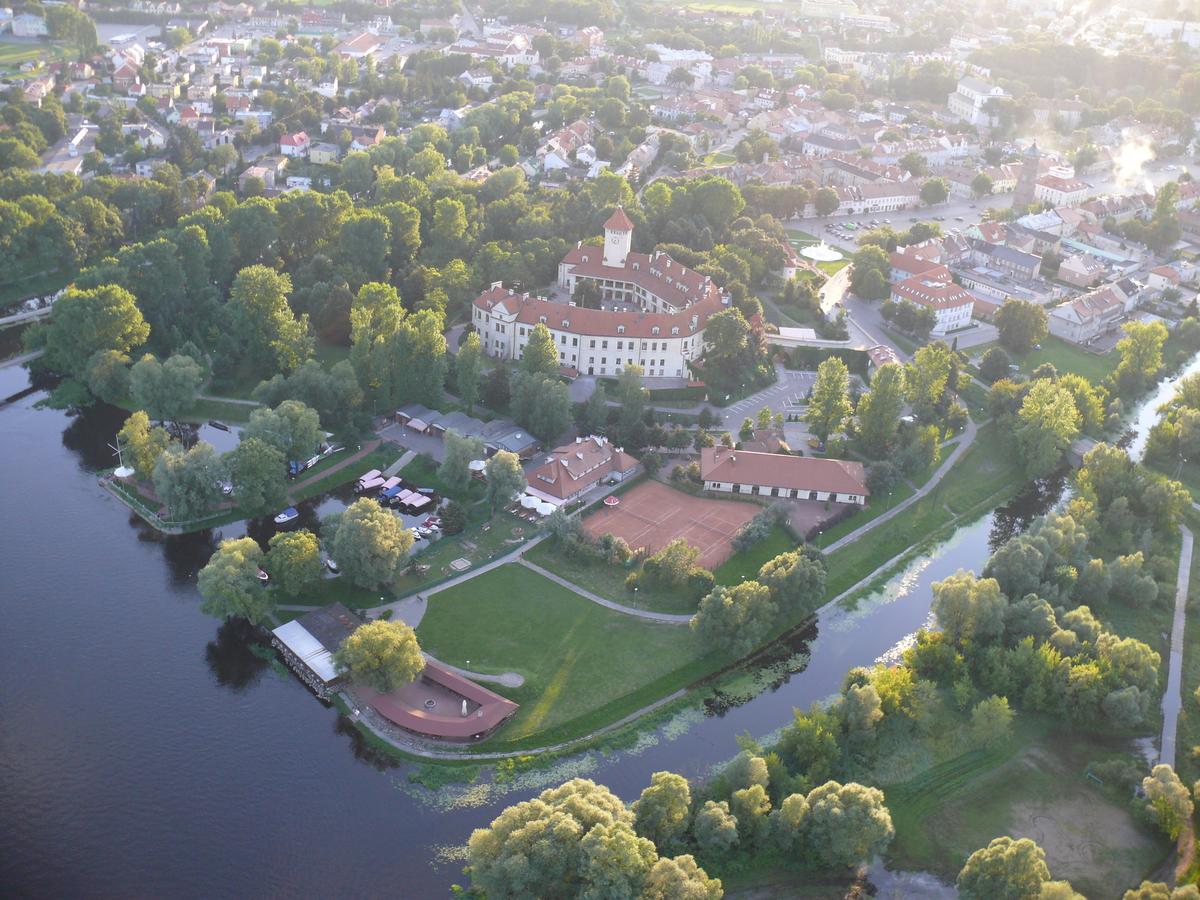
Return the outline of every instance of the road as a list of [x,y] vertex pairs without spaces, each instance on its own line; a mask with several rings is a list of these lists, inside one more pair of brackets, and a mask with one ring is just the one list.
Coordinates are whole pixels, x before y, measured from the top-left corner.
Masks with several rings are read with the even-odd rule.
[[1160,743],[1160,763],[1174,766],[1176,758],[1177,727],[1183,701],[1182,690],[1183,644],[1193,545],[1193,535],[1186,526],[1180,525],[1182,539],[1170,647],[1167,685],[1162,702],[1163,728]]

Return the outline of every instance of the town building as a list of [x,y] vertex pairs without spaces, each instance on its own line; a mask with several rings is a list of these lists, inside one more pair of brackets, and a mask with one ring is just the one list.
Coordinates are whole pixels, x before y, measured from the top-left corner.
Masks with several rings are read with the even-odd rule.
[[861,462],[736,450],[720,446],[702,448],[700,466],[705,490],[719,492],[864,505],[870,493],[867,487],[864,468]]
[[975,298],[964,288],[954,282],[948,269],[943,265],[893,285],[891,295],[895,302],[907,301],[931,309],[935,313],[936,322],[931,332],[933,336],[943,336],[952,331],[967,327],[971,321]]
[[1127,312],[1126,301],[1118,290],[1110,285],[1059,304],[1050,310],[1047,319],[1048,332],[1053,335],[1076,344],[1084,344],[1115,328]]
[[1089,253],[1076,253],[1064,259],[1060,265],[1057,278],[1075,287],[1090,288],[1103,278],[1107,271],[1107,267],[1103,260]]
[[1001,88],[973,76],[965,76],[959,80],[956,90],[948,96],[947,102],[950,113],[961,120],[976,126],[985,126],[990,124],[992,116],[992,105],[996,102],[1010,99],[1008,94]]
[[272,645],[278,650],[289,667],[322,699],[327,699],[343,681],[343,675],[337,671],[333,658],[334,653],[363,621],[338,601],[326,606],[313,610],[274,629],[272,633]]
[[554,449],[542,464],[528,471],[526,492],[557,506],[581,496],[604,481],[620,482],[633,475],[638,465],[637,460],[612,445],[606,437],[594,436],[576,438],[574,442]]
[[1091,187],[1087,183],[1075,178],[1069,178],[1054,174],[1046,174],[1036,180],[1034,190],[1035,201],[1047,203],[1055,207],[1071,207],[1080,205],[1088,198]]
[[309,135],[303,131],[290,134],[285,134],[280,137],[279,144],[280,153],[287,157],[298,158],[304,158],[308,153],[311,143]]

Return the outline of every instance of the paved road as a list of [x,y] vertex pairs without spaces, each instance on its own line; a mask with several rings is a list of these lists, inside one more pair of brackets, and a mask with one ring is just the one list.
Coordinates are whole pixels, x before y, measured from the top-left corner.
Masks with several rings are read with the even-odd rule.
[[967,425],[957,446],[943,461],[930,480],[911,496],[883,514],[861,526],[823,549],[823,553],[830,554],[856,540],[868,531],[890,520],[932,491],[973,443],[978,430],[973,420],[968,419]]
[[1182,680],[1183,646],[1193,544],[1193,535],[1186,526],[1181,525],[1180,530],[1182,538],[1170,648],[1167,685],[1162,702],[1163,728],[1160,744],[1160,763],[1174,766],[1176,758],[1176,745],[1178,718],[1182,707]]
[[599,596],[519,556],[517,562],[578,595],[606,608],[631,616],[665,624],[684,625],[689,623],[693,616],[660,613],[628,607]]
[[822,312],[827,316],[841,303],[849,288],[849,278],[851,266],[847,265],[828,278],[819,290],[819,301]]
[[44,350],[38,350],[28,353],[22,354],[0,362],[0,369],[15,366],[23,365],[36,359],[43,355]]

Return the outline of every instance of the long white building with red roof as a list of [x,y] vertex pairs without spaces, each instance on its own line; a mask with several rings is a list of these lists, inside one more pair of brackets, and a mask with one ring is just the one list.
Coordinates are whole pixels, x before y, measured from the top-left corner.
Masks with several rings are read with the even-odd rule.
[[708,317],[726,308],[728,300],[710,278],[690,270],[664,253],[642,254],[631,251],[633,224],[620,208],[606,221],[604,247],[578,245],[563,258],[559,268],[559,287],[573,294],[579,280],[595,280],[601,291],[601,309],[593,309],[513,291],[496,282],[473,302],[473,320],[486,353],[501,359],[520,359],[532,328],[542,323],[549,329],[558,348],[560,365],[588,375],[615,376],[627,365],[640,365],[646,377],[688,377],[688,362],[701,356],[704,347],[703,334]]
[[891,294],[894,301],[906,301],[931,309],[937,320],[930,334],[936,336],[943,336],[952,331],[966,327],[970,324],[974,308],[975,298],[969,291],[954,282],[949,269],[940,264],[892,285]]

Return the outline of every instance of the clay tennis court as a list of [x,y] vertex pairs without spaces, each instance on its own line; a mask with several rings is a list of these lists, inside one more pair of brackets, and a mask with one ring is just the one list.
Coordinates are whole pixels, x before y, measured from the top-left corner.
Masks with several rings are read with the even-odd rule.
[[608,532],[625,540],[634,550],[644,547],[653,553],[680,537],[700,551],[699,565],[712,571],[732,554],[732,539],[740,527],[754,517],[761,507],[750,503],[697,497],[674,489],[660,482],[649,480],[619,496],[619,506],[601,507],[583,519],[583,527],[593,538]]

